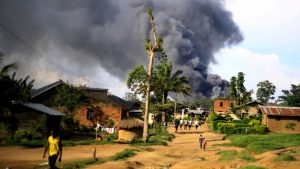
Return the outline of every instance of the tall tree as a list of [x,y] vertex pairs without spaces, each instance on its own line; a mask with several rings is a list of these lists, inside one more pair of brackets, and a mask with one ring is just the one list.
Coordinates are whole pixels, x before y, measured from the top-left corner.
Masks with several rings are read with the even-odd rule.
[[145,43],[145,48],[148,53],[149,60],[147,72],[148,78],[147,76],[146,86],[145,105],[144,123],[143,134],[143,138],[145,142],[148,140],[148,123],[150,103],[149,102],[150,97],[151,85],[153,69],[153,65],[155,57],[155,54],[158,52],[162,52],[162,40],[161,38],[157,36],[156,30],[154,24],[154,18],[152,12],[153,11],[149,8],[147,11],[150,23],[151,31],[153,38],[154,39],[148,38],[146,44]]
[[[157,95],[161,95],[162,97],[162,102],[163,106],[167,101],[168,93],[171,92],[179,93],[184,95],[188,95],[192,90],[188,83],[188,77],[183,75],[183,71],[182,70],[178,70],[172,74],[172,71],[173,67],[171,62],[161,62],[163,63],[157,65],[155,70],[154,77],[154,90],[156,94]],[[165,120],[165,111],[163,111],[162,121],[164,124]]]
[[271,82],[267,80],[266,80],[262,82],[259,82],[257,85],[258,88],[256,93],[257,99],[259,102],[264,103],[268,103],[269,100],[274,99],[273,95],[275,94],[276,86]]
[[147,77],[148,77],[147,73],[145,69],[142,65],[138,65],[140,66],[137,66],[129,73],[127,81],[127,86],[130,90],[134,92],[134,94],[138,94],[142,95],[143,98],[145,98],[146,92],[146,85]]
[[292,83],[290,90],[282,90],[283,94],[282,96],[279,96],[280,101],[281,101],[285,102],[283,103],[289,106],[295,106],[300,107],[300,84],[297,85],[293,84]]
[[230,81],[230,96],[232,99],[236,99],[238,97],[237,92],[237,87],[236,89],[237,83],[237,81],[235,76],[233,76]]
[[234,75],[231,79],[230,86],[230,92],[231,98],[237,100],[237,103],[240,109],[240,112],[243,108],[247,108],[246,105],[248,102],[252,101],[251,95],[253,92],[252,90],[248,91],[246,89],[244,85],[245,79],[245,75],[243,72],[239,72],[237,76],[238,77],[234,77]]
[[[28,100],[30,97],[30,92],[32,88],[34,81],[35,80],[32,80],[28,82],[29,78],[29,75],[25,78],[17,79],[15,78],[16,74],[17,73],[13,73],[12,75],[9,74],[11,69],[16,69],[16,65],[17,64],[13,63],[12,64],[8,64],[1,67],[0,70],[0,120],[4,120],[8,133],[10,134],[12,139],[14,138],[14,134],[18,127],[18,123],[17,119],[14,115],[10,110],[11,106],[19,102],[23,102]],[[2,62],[4,57],[2,53],[0,53],[0,65]]]
[[137,94],[129,92],[126,92],[124,98],[125,100],[133,102],[139,102],[139,100],[137,96]]

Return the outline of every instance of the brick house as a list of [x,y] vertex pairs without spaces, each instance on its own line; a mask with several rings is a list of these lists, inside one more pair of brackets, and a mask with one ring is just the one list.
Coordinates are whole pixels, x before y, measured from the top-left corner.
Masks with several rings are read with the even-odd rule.
[[[74,117],[78,120],[80,125],[83,125],[89,127],[93,127],[98,120],[102,125],[106,126],[110,123],[118,124],[121,120],[131,113],[131,111],[135,111],[139,109],[140,105],[134,102],[129,102],[117,96],[112,95],[108,94],[108,89],[82,87],[78,87],[79,90],[83,92],[83,93],[91,102],[88,104],[78,106],[74,111]],[[62,110],[62,108],[57,108],[54,102],[55,97],[58,93],[57,92],[57,87],[62,86],[65,82],[61,80],[53,83],[31,92],[31,96],[32,96],[30,101],[34,103],[39,103],[57,110],[58,109]]]
[[130,115],[130,113],[134,111],[139,109],[140,105],[134,102],[129,102],[117,96],[108,94],[108,89],[90,88],[79,88],[92,102],[88,105],[81,105],[74,111],[74,115],[76,119],[78,119],[80,124],[89,127],[93,127],[98,120],[102,126],[111,127],[113,126],[108,126],[112,121],[116,126],[123,119]]
[[[260,106],[260,108],[262,112],[263,117],[262,118],[262,124],[268,127],[270,131],[277,132],[292,132],[299,133],[300,131],[300,107],[288,107],[270,106]],[[294,129],[295,130],[289,129],[287,127],[288,125],[292,125]]]
[[232,108],[234,104],[234,100],[232,99],[228,99],[216,98],[218,99],[214,99],[214,112],[227,112]]

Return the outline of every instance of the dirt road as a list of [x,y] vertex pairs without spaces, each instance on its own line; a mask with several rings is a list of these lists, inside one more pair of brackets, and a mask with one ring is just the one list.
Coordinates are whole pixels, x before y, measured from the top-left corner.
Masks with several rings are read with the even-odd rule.
[[[223,150],[235,150],[239,152],[244,150],[242,148],[218,146],[220,144],[228,142],[228,140],[221,140],[223,135],[213,133],[208,131],[208,127],[203,127],[196,132],[194,128],[190,131],[180,131],[174,135],[177,137],[167,146],[152,146],[147,148],[143,147],[133,147],[140,150],[137,155],[126,160],[115,161],[111,161],[98,165],[92,165],[88,166],[88,169],[119,169],[117,168],[126,169],[194,169],[198,168],[209,169],[224,169],[237,168],[248,165],[262,166],[271,169],[298,169],[300,165],[300,155],[296,156],[297,161],[283,162],[274,161],[280,151],[289,151],[287,150],[279,150],[256,155],[254,156],[259,160],[255,162],[247,162],[237,158],[231,161],[219,161],[220,156],[216,153]],[[27,149],[19,147],[0,147],[0,169],[10,166],[13,169],[23,169],[36,168],[37,165],[43,163],[42,156],[43,150],[42,148],[32,149]],[[92,150],[95,145],[88,145],[86,146],[64,147],[63,160],[67,161],[79,159],[87,159],[92,157]],[[118,152],[122,151],[126,148],[132,148],[131,146],[120,144],[114,145],[96,145],[97,157],[100,158],[111,156]],[[198,140],[200,133],[209,140],[206,151],[200,150]],[[170,128],[170,132],[174,132],[174,128]],[[300,147],[294,148],[300,151]]]

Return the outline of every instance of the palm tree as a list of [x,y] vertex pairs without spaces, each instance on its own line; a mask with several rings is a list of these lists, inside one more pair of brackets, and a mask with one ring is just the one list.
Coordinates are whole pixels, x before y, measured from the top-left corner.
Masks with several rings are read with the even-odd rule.
[[[188,77],[183,75],[183,71],[182,70],[178,70],[174,73],[172,75],[172,69],[173,67],[171,62],[162,62],[161,64],[157,65],[155,70],[154,77],[154,83],[155,81],[154,87],[155,87],[154,91],[158,97],[160,95],[162,98],[162,104],[165,104],[167,100],[168,94],[169,92],[173,92],[178,93],[185,95],[188,95],[192,90],[188,83],[189,82]],[[163,124],[165,121],[164,114],[163,112],[163,116],[162,120]]]
[[[0,114],[1,120],[4,120],[7,130],[11,135],[12,140],[13,139],[15,131],[17,130],[18,126],[18,122],[16,118],[12,112],[10,110],[11,106],[16,103],[28,100],[30,97],[30,92],[33,86],[34,79],[29,82],[28,83],[29,76],[23,79],[15,79],[15,77],[16,73],[14,72],[11,77],[9,74],[9,71],[16,68],[17,67],[15,63],[11,63],[13,64],[8,64],[0,67],[0,101],[1,99],[0,106]],[[0,52],[0,64],[2,63],[4,55]]]
[[16,64],[15,63],[9,64],[2,66],[2,63],[4,56],[0,51],[0,66],[1,64],[0,71],[0,98],[1,102],[0,103],[0,116],[4,115],[8,110],[7,111],[8,106],[11,102],[12,98],[11,92],[10,90],[14,85],[11,80],[9,74],[8,74],[11,69],[15,69],[16,68]]

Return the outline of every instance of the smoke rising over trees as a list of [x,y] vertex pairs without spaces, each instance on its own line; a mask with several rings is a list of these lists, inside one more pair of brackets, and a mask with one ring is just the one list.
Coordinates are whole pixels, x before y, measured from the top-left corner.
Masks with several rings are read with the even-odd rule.
[[146,8],[151,7],[156,14],[156,25],[157,32],[164,40],[164,47],[169,60],[173,62],[175,69],[183,70],[185,75],[189,76],[190,84],[193,89],[192,97],[198,98],[209,97],[217,97],[228,94],[229,83],[216,74],[210,74],[208,70],[209,64],[216,63],[214,53],[224,47],[236,44],[244,39],[237,25],[233,22],[231,13],[226,10],[222,0],[192,0],[188,1],[176,0],[168,0],[164,1],[156,0],[147,1],[133,0],[117,0],[113,1],[107,0],[96,1],[70,0],[47,0],[43,1],[33,0],[26,1],[18,0],[13,1],[3,0],[0,7],[0,51],[10,58],[10,62],[18,61],[20,71],[30,75],[38,81],[43,76],[40,72],[50,73],[57,70],[61,76],[70,80],[78,77],[93,78],[93,74],[97,74],[95,67],[101,67],[112,75],[124,81],[129,71],[137,65],[147,63],[146,53],[143,49],[144,42],[150,30],[147,21]]

